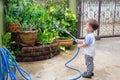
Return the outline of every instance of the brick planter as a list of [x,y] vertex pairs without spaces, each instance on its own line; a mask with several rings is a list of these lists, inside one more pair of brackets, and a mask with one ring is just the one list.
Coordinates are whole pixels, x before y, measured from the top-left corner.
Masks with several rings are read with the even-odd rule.
[[55,42],[57,43],[53,43],[45,46],[40,46],[28,47],[24,47],[22,48],[20,53],[16,54],[16,60],[19,62],[24,62],[33,61],[37,61],[51,58],[56,55],[60,53],[59,44],[60,43]]

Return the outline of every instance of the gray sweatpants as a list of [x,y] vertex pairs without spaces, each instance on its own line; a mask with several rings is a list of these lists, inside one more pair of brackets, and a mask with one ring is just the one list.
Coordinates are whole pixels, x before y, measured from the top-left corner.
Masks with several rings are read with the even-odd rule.
[[85,55],[85,62],[87,70],[87,74],[92,74],[94,69],[94,66],[93,57],[89,56],[90,55]]

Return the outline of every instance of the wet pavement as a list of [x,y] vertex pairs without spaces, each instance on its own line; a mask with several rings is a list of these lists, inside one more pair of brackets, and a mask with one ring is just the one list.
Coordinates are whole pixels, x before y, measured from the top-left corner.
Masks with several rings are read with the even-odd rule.
[[[78,80],[119,80],[120,78],[120,37],[116,38],[112,38],[102,39],[98,41],[96,41],[96,55],[94,59],[95,67],[94,71],[95,75],[92,79],[89,79],[81,78]],[[75,52],[77,49],[76,47],[74,50],[70,51],[71,53],[70,55],[63,52],[61,52],[61,54],[56,56],[51,59],[41,61],[33,62],[29,62],[19,63],[21,66],[29,72],[30,72],[33,78],[33,80],[68,80],[68,78],[72,78],[77,76],[80,75],[76,72],[66,68],[64,65],[67,60],[71,57],[72,57]],[[79,55],[70,65],[83,71],[85,71],[85,65],[84,56],[82,54],[82,49]]]

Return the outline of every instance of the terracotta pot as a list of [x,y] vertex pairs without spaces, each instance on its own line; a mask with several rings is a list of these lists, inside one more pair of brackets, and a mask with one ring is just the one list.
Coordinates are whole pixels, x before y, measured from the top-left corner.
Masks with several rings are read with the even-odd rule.
[[20,32],[20,37],[22,45],[25,46],[33,46],[35,44],[37,37],[37,35],[38,31],[36,30],[34,31],[20,31],[19,34]]
[[57,40],[61,46],[65,47],[66,48],[67,48],[73,45],[73,40],[69,39],[70,40]]
[[8,25],[10,33],[11,32],[19,32],[20,31],[19,28],[19,24],[15,23],[9,23]]

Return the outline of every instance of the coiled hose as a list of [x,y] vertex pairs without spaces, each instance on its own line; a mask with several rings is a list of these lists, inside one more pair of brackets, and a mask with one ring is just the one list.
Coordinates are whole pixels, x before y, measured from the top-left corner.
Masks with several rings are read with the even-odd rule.
[[16,76],[16,72],[18,69],[18,71],[23,78],[25,80],[32,80],[32,79],[29,73],[21,68],[22,67],[19,67],[14,57],[13,56],[7,48],[0,48],[0,80],[10,80],[8,79],[13,80],[18,80]]

